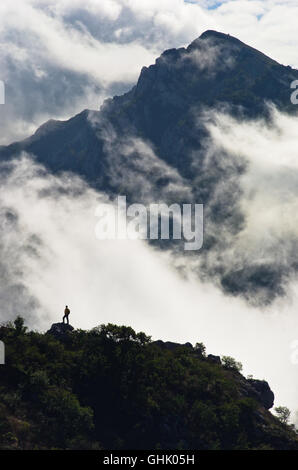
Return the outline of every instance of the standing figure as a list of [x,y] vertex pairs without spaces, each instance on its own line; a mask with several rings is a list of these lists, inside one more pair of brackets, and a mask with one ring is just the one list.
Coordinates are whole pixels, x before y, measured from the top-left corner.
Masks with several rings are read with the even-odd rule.
[[64,323],[65,323],[64,320],[65,318],[68,325],[69,323],[69,317],[70,311],[67,305],[66,306],[64,311],[63,322]]

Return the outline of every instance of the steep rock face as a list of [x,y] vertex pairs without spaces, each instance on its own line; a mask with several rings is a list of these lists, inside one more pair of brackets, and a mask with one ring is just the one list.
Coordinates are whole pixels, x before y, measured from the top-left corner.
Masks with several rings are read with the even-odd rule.
[[258,401],[267,410],[273,407],[274,403],[274,394],[270,388],[269,384],[265,380],[251,379],[247,379],[240,374],[235,374],[235,379],[238,384],[238,388],[240,393],[243,397],[247,397],[252,398]]
[[256,393],[256,395],[265,408],[268,409],[272,408],[274,404],[274,394],[270,388],[268,383],[265,380],[248,379],[248,383],[252,386]]
[[[141,202],[144,184],[132,191],[129,182],[133,176],[135,181],[145,177],[143,173],[146,167],[146,179],[151,185],[151,192],[156,194],[156,199],[166,199],[165,187],[183,185],[188,188],[180,197],[172,192],[168,199],[178,201],[182,198],[185,202],[197,201],[206,205],[219,184],[230,176],[222,166],[217,170],[214,165],[211,172],[205,164],[204,139],[208,136],[202,115],[207,110],[223,110],[227,107],[233,115],[251,117],[262,117],[267,115],[266,103],[272,103],[280,110],[296,113],[298,109],[290,103],[290,83],[298,77],[298,71],[282,65],[231,36],[213,31],[206,31],[186,48],[172,49],[164,52],[153,65],[143,68],[136,85],[126,94],[106,100],[100,111],[84,111],[67,121],[61,122],[52,120],[40,127],[33,136],[21,142],[0,148],[0,160],[7,160],[25,150],[53,172],[71,171],[81,176],[98,189],[113,194],[121,192]],[[135,139],[141,139],[151,147],[158,160],[153,164],[146,153],[135,145]],[[220,222],[232,214],[217,209],[212,211]],[[243,162],[233,163],[234,171],[240,173],[243,169]],[[178,173],[180,180],[173,178],[173,171],[166,170],[167,166]],[[155,177],[155,164],[159,165],[160,178]],[[223,287],[231,290],[228,280]],[[230,204],[234,209],[234,201],[230,196]],[[237,187],[233,192],[237,196]]]
[[[266,103],[270,102],[283,111],[296,112],[296,108],[290,102],[290,85],[293,80],[298,79],[298,71],[282,65],[231,36],[213,31],[207,31],[185,48],[167,50],[156,60],[155,64],[143,68],[137,83],[128,93],[106,100],[100,111],[84,111],[67,121],[61,122],[52,120],[40,127],[32,137],[0,149],[0,160],[8,159],[25,150],[54,172],[71,171],[79,174],[98,189],[117,193],[119,189],[119,180],[115,180],[115,175],[123,163],[123,146],[130,137],[143,139],[149,142],[158,158],[178,170],[182,177],[192,181],[197,175],[192,165],[193,158],[199,163],[203,163],[203,153],[202,142],[206,134],[200,112],[208,109],[223,109],[228,105],[229,111],[239,116],[259,117],[266,115]],[[200,178],[200,189],[197,195],[202,203],[206,203],[216,182],[206,176]],[[130,192],[125,180],[121,182],[124,192]],[[135,173],[141,170],[133,167]],[[222,172],[221,179],[226,176]]]
[[[162,201],[168,204],[203,203],[206,223],[204,227],[204,242],[196,272],[215,283],[227,293],[237,296],[242,296],[255,303],[271,303],[276,297],[285,294],[285,286],[291,273],[297,272],[298,260],[293,257],[286,266],[282,261],[256,262],[247,258],[245,263],[225,264],[223,252],[230,247],[231,238],[240,233],[246,222],[241,203],[242,189],[240,176],[246,171],[246,163],[240,156],[228,155],[220,149],[215,150],[213,155],[208,154],[208,132],[205,125],[210,116],[210,110],[228,110],[230,114],[239,118],[268,118],[266,103],[272,103],[282,112],[297,113],[298,107],[291,104],[291,82],[298,79],[298,71],[280,64],[253,48],[228,35],[214,31],[207,31],[185,48],[166,50],[152,65],[143,68],[137,83],[128,93],[106,100],[100,111],[84,111],[65,122],[51,121],[45,124],[31,137],[21,142],[0,148],[0,161],[8,160],[24,151],[54,172],[70,171],[83,177],[90,185],[114,198],[117,194],[126,195],[129,202],[146,203]],[[213,250],[212,258],[218,261],[209,263],[208,254]],[[184,245],[177,242],[178,249],[183,250]]]
[[156,60],[155,64],[143,68],[137,83],[128,93],[106,100],[100,111],[91,114],[86,110],[65,122],[51,120],[40,128],[33,136],[23,141],[0,149],[0,159],[9,158],[22,150],[33,153],[37,159],[54,171],[69,170],[79,173],[98,187],[103,188],[111,183],[107,174],[103,175],[106,170],[108,151],[106,144],[106,137],[111,125],[115,133],[113,137],[117,139],[119,135],[130,135],[139,136],[150,141],[154,146],[159,157],[179,169],[185,175],[191,178],[192,174],[188,167],[191,150],[199,149],[204,132],[195,125],[196,117],[203,107],[211,108],[222,107],[226,102],[234,112],[254,117],[264,115],[266,102],[272,102],[280,109],[296,112],[290,101],[290,83],[298,77],[298,71],[282,65],[231,36],[213,31],[207,31],[185,48],[167,50]]

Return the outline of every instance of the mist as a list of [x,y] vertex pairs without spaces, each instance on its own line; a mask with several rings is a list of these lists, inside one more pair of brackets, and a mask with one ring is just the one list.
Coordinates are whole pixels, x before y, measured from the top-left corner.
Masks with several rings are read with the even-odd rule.
[[297,289],[295,283],[291,284],[291,300],[279,300],[265,310],[251,307],[242,299],[225,296],[214,284],[198,281],[190,268],[182,278],[174,266],[176,262],[170,252],[160,252],[141,240],[98,240],[95,235],[96,218],[95,211],[100,202],[111,204],[106,195],[92,190],[77,176],[65,173],[58,177],[50,174],[27,155],[23,155],[18,159],[2,167],[2,177],[0,193],[1,210],[1,261],[6,284],[1,291],[1,318],[3,322],[14,319],[18,314],[23,315],[31,328],[46,331],[53,322],[61,321],[65,304],[71,307],[70,323],[76,328],[89,329],[106,322],[129,325],[138,331],[144,331],[153,338],[183,342],[205,342],[209,354],[232,355],[244,364],[244,374],[252,374],[257,378],[267,380],[277,396],[275,403],[288,406],[295,412],[298,381],[291,346],[297,335],[298,320],[295,310],[297,303]]

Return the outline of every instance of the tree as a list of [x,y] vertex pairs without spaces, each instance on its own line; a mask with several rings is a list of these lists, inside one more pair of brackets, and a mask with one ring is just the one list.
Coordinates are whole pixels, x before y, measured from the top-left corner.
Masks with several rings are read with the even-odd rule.
[[24,326],[24,318],[20,317],[22,316],[17,316],[15,320],[14,319],[14,324],[16,335],[20,335],[24,334],[27,330],[27,327]]
[[206,349],[205,345],[201,342],[202,343],[196,343],[194,348],[196,352],[197,352],[201,355],[205,357],[206,355]]
[[241,362],[237,362],[235,359],[230,356],[223,356],[222,358],[222,362],[223,366],[229,369],[235,370],[239,372],[241,371],[243,367]]
[[289,409],[287,407],[283,406],[279,406],[274,408],[275,411],[279,420],[284,424],[288,424],[288,421],[291,413]]

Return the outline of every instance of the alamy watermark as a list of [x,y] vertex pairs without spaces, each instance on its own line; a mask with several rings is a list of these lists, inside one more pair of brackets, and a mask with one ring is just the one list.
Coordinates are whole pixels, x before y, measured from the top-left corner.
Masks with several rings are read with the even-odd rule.
[[0,365],[4,365],[5,363],[5,346],[3,342],[1,340],[0,343]]
[[95,215],[99,220],[95,228],[96,238],[100,240],[122,240],[126,239],[133,240],[139,239],[162,240],[185,240],[184,247],[185,250],[199,250],[203,244],[203,204],[178,204],[174,203],[169,206],[163,203],[152,203],[147,208],[144,204],[135,203],[128,206],[126,196],[118,196],[116,206],[109,204],[101,204],[96,208]]
[[297,105],[298,103],[298,80],[294,80],[291,84],[291,88],[296,90],[292,92],[290,100],[291,99],[291,104]]

